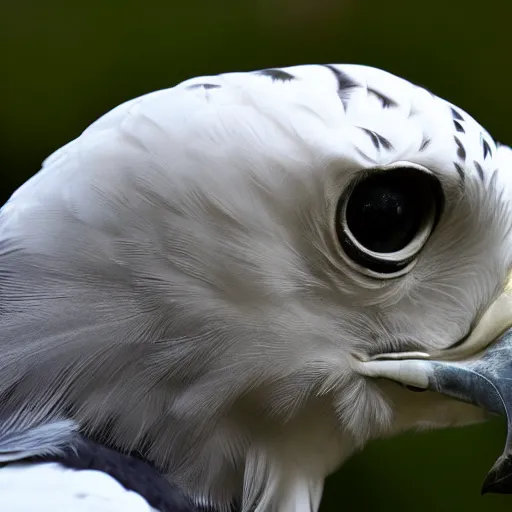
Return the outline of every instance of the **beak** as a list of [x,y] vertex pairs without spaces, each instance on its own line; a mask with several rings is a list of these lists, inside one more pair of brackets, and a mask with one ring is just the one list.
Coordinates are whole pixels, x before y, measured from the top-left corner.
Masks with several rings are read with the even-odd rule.
[[391,379],[406,386],[438,392],[483,408],[490,412],[504,416],[507,421],[507,438],[504,451],[487,475],[482,488],[482,493],[512,494],[512,274],[507,288],[485,313],[476,327],[464,343],[454,348],[429,354],[419,353],[384,354],[360,363],[358,369],[360,373],[370,377]]

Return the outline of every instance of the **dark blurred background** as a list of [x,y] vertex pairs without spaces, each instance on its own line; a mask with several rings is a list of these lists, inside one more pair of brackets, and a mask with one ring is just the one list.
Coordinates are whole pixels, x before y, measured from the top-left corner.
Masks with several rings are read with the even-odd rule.
[[[17,186],[38,170],[42,160],[54,150],[79,134],[90,122],[124,100],[157,89],[168,87],[191,76],[309,63],[358,63],[380,67],[424,86],[470,112],[496,139],[511,145],[512,1],[404,0],[213,0],[179,2],[174,0],[106,2],[89,2],[84,7],[78,2],[3,0],[0,5],[1,88],[3,101],[0,107],[0,199],[3,203]],[[462,429],[408,435],[397,439],[372,443],[328,481],[322,512],[358,510],[495,512],[512,508],[512,497],[480,496],[480,484],[505,443],[505,424],[498,420],[488,424]]]

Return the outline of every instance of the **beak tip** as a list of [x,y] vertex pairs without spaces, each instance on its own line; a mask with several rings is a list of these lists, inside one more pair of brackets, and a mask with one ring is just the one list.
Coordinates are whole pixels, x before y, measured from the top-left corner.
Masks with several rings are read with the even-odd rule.
[[480,494],[483,496],[487,494],[489,494],[494,493],[493,486],[493,482],[489,482],[489,475],[487,475],[486,478],[483,483],[482,486]]
[[512,456],[501,456],[487,475],[482,485],[481,493],[482,495],[489,494],[512,494]]

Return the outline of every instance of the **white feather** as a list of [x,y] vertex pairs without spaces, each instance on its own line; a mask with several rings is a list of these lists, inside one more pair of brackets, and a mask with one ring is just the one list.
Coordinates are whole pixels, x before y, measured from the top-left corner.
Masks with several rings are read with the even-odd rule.
[[90,470],[82,470],[78,471],[65,468],[56,463],[44,463],[42,464],[12,464],[0,470],[0,485],[1,507],[2,512],[141,512],[156,512],[141,496],[124,488],[114,479],[103,472]]

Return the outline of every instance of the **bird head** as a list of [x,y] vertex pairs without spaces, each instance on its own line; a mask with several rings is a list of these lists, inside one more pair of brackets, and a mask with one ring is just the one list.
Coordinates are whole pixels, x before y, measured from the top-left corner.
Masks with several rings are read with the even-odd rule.
[[198,502],[225,510],[236,500],[243,511],[316,512],[326,476],[369,440],[409,429],[465,424],[488,417],[482,408],[433,391],[416,394],[394,382],[396,376],[364,366],[386,353],[439,354],[465,342],[503,292],[512,263],[510,150],[500,145],[468,114],[424,89],[380,70],[359,66],[306,66],[196,78],[125,103],[96,121],[77,138],[47,159],[41,171],[16,191],[0,212],[0,394],[1,398],[0,458],[10,461],[71,446],[78,432],[124,452],[136,451]]

